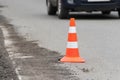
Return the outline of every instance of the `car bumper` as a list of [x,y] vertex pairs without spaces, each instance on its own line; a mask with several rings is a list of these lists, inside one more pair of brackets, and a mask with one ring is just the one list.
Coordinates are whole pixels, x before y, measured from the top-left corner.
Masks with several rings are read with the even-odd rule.
[[83,0],[74,0],[74,3],[72,4],[68,3],[67,0],[62,0],[63,4],[62,2],[64,8],[73,10],[77,10],[80,11],[78,10],[83,11],[98,11],[111,10],[115,10],[119,8],[120,8],[120,1],[116,1],[106,2],[89,2],[86,0],[87,1]]

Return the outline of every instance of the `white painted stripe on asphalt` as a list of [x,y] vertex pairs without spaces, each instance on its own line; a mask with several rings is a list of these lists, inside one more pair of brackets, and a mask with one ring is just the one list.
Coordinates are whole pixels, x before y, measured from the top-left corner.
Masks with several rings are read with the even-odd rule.
[[76,27],[70,27],[69,29],[69,33],[76,33]]
[[[2,30],[5,40],[4,39],[5,45],[5,47],[11,46],[13,43],[14,42],[7,37],[11,37],[10,36],[8,32],[7,29],[6,29],[2,26],[0,26],[0,27]],[[6,48],[7,51],[9,55],[9,56],[12,61],[12,63],[15,67],[16,62],[15,64],[15,61],[12,60],[14,58],[10,57],[10,54],[13,55],[10,53],[9,52],[12,52],[14,48],[14,50],[17,48],[13,47],[11,48]],[[19,80],[22,80],[22,78],[19,72],[20,68],[18,65],[15,69],[15,71],[17,75]],[[18,69],[18,67],[19,67],[19,68]]]
[[76,42],[67,42],[67,48],[78,48],[78,43]]

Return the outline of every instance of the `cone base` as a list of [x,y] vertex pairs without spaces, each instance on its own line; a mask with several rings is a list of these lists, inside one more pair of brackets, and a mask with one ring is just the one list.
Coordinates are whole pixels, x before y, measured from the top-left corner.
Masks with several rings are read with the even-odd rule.
[[62,62],[66,62],[77,63],[84,63],[86,61],[82,58],[78,57],[68,57],[64,56],[60,61]]

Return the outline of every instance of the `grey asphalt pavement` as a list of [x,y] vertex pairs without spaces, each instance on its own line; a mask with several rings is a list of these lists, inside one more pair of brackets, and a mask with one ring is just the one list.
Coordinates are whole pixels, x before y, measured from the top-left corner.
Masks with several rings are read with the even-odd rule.
[[[120,48],[119,50],[120,44],[120,39],[119,35],[120,33],[119,28],[120,30],[120,25],[117,12],[112,12],[110,16],[101,15],[98,11],[98,13],[89,14],[85,14],[81,13],[79,15],[73,14],[70,16],[76,18],[76,22],[78,38],[78,43],[80,51],[80,55],[86,60],[86,63],[67,63],[58,65],[62,67],[66,67],[74,72],[71,73],[77,74],[75,76],[79,77],[79,80],[120,80],[120,63],[119,65],[120,57]],[[60,53],[60,55],[65,55],[65,52],[67,40],[67,36],[69,25],[69,19],[61,20],[56,17],[58,16],[48,16],[46,10],[45,0],[0,0],[0,2],[6,6],[3,10],[2,14],[8,18],[10,20],[11,24],[15,25],[15,29],[20,35],[26,37],[28,41],[29,40],[37,40],[39,46],[52,50],[56,51]]]

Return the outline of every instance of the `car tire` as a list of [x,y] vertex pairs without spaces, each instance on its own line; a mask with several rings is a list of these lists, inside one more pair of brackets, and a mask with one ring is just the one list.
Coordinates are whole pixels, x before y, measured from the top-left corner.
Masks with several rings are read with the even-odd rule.
[[50,1],[51,0],[47,0],[46,5],[47,3],[47,11],[48,15],[55,15],[57,10],[57,8],[52,5]]
[[58,18],[63,19],[68,18],[68,10],[63,7],[61,1],[62,0],[58,0]]
[[112,12],[110,11],[102,11],[102,14],[104,15],[108,15]]
[[118,10],[118,15],[120,19],[120,10]]

